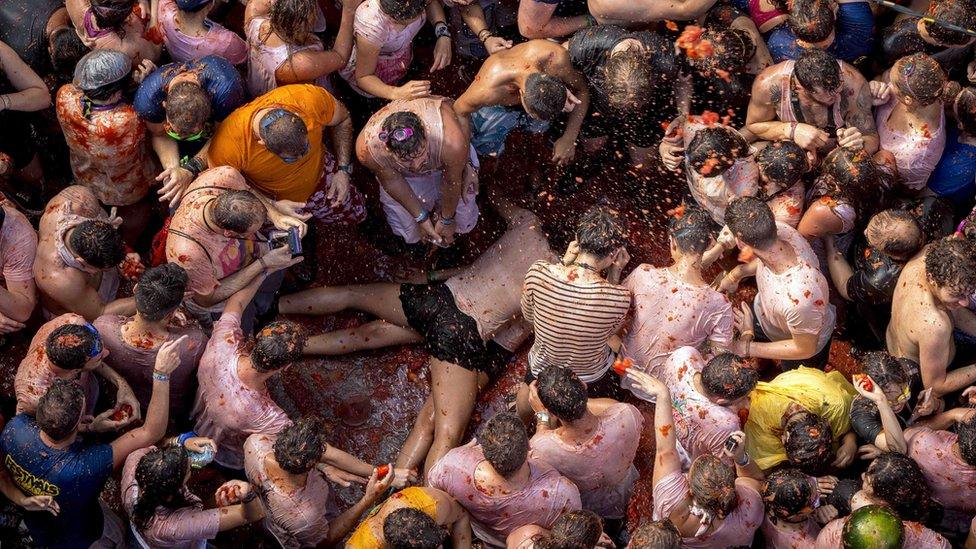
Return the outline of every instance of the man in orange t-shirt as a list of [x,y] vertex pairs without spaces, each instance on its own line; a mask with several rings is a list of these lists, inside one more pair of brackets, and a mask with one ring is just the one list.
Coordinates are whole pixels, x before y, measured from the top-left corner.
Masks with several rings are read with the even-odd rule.
[[[352,123],[346,108],[327,91],[315,85],[296,84],[279,87],[237,109],[218,126],[209,147],[208,160],[209,167],[228,166],[236,168],[253,187],[265,195],[271,220],[281,228],[277,213],[282,217],[301,218],[298,210],[305,210],[326,223],[358,223],[366,216],[362,196],[350,183],[353,136]],[[331,139],[335,148],[335,159],[323,144],[323,131],[330,127]]]

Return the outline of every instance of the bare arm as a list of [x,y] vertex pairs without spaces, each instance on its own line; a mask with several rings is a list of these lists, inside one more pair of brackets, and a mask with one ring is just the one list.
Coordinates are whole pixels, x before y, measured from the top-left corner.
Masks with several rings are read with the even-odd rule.
[[0,285],[0,313],[18,322],[26,322],[30,317],[36,305],[36,287],[33,279],[24,280],[6,281],[6,288]]
[[322,457],[322,462],[348,472],[364,477],[369,477],[373,474],[374,466],[365,462],[346,452],[332,446],[328,445]]
[[850,300],[847,290],[848,282],[854,274],[853,270],[844,257],[842,253],[835,249],[834,236],[828,236],[823,239],[826,246],[828,267],[830,276],[836,290],[845,300]]
[[976,415],[976,409],[968,408],[956,408],[941,413],[917,419],[913,425],[927,427],[934,430],[946,430],[960,422],[967,421],[974,415]]
[[166,134],[163,123],[157,123],[147,122],[146,124],[151,134],[151,139],[152,147],[164,169],[179,167],[179,151],[177,142]]
[[338,32],[332,49],[327,51],[320,51],[304,50],[295,53],[275,71],[275,77],[279,84],[311,82],[322,76],[333,73],[345,67],[351,55],[353,44],[353,33],[355,14],[359,2],[344,2]]
[[251,502],[222,507],[219,517],[219,531],[222,532],[234,529],[247,524],[263,519],[265,514],[260,498],[254,498]]
[[793,338],[769,343],[751,342],[748,348],[748,354],[752,357],[785,360],[801,360],[809,358],[815,355],[817,351],[818,334],[793,334]]
[[46,109],[51,105],[51,96],[43,81],[6,43],[0,42],[0,67],[12,86],[19,91],[12,93],[0,95],[0,110],[10,110],[30,112]]
[[[259,273],[240,289],[235,292],[227,299],[224,307],[223,314],[234,313],[241,315],[253,299],[261,285],[266,277],[266,271],[258,264]],[[255,262],[251,265],[257,264],[259,262]]]
[[880,143],[875,121],[872,111],[872,100],[869,85],[856,69],[850,68],[847,72],[850,76],[850,83],[856,94],[853,101],[845,94],[840,95],[845,107],[844,119],[848,126],[855,127],[861,132],[864,140],[864,148],[870,155],[878,151]]
[[754,83],[746,118],[746,129],[760,139],[770,141],[785,139],[790,139],[791,124],[777,121],[777,111],[780,94],[779,84],[771,77],[765,77],[761,74]]
[[264,268],[259,261],[253,261],[252,263],[219,281],[218,285],[210,295],[195,295],[193,299],[197,304],[206,307],[213,306],[226,300],[243,289],[256,280],[259,280],[258,285],[263,281]]
[[532,0],[519,0],[518,23],[519,33],[528,39],[558,38],[568,36],[579,30],[587,27],[589,23],[586,16],[562,17],[553,17],[558,4],[549,4]]
[[46,295],[66,310],[82,315],[90,323],[103,314],[116,314],[126,316],[135,314],[135,306],[134,297],[119,299],[106,303],[102,302],[97,289],[87,285],[83,280],[71,280],[65,273],[57,273],[49,276],[42,289]]
[[569,115],[566,128],[561,138],[576,141],[578,137],[589,106],[590,100],[589,89],[585,79],[581,73],[571,66],[567,51],[565,66],[557,75],[563,79],[569,89],[577,98],[580,102]]
[[399,99],[397,87],[388,85],[375,75],[375,71],[381,46],[377,45],[357,36],[355,40],[357,55],[355,71],[356,84],[364,91],[377,97],[390,100]]
[[976,314],[967,308],[958,308],[950,311],[953,322],[953,327],[971,336],[976,336]]
[[336,106],[332,120],[328,123],[333,145],[335,149],[336,160],[339,165],[349,164],[351,160],[353,145],[353,128],[352,121],[347,110],[343,104],[337,101]]
[[951,330],[949,326],[931,327],[924,323],[920,323],[923,327],[919,339],[919,360],[924,388],[933,388],[933,397],[940,397],[948,393],[962,389],[976,383],[976,365],[971,365],[946,372],[950,361],[949,350],[944,338],[932,332],[940,329]]

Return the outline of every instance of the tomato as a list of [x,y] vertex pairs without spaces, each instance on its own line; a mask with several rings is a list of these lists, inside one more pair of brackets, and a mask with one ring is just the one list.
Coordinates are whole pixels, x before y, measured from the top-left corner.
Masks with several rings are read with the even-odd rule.
[[390,467],[387,463],[378,467],[377,468],[377,478],[382,479],[386,478],[390,471]]
[[865,391],[871,393],[869,392],[873,392],[873,384],[870,378],[865,374],[855,374],[854,376],[855,382],[861,382]]
[[128,404],[123,404],[109,417],[113,421],[121,421],[128,418],[132,416],[133,411],[132,407]]
[[618,358],[613,364],[613,368],[616,373],[621,376],[625,376],[629,368],[633,366],[633,362],[631,358],[626,358],[622,359]]

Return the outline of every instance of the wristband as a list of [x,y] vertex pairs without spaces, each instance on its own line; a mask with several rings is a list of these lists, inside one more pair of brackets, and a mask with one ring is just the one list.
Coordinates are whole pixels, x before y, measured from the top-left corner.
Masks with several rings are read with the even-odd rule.
[[168,374],[165,374],[154,370],[152,376],[153,374],[153,379],[156,381],[168,382],[170,378]]
[[750,357],[751,355],[751,340],[747,340],[745,357]]
[[744,461],[741,463],[736,460],[735,464],[740,467],[745,467],[750,462],[751,458],[748,453],[749,452],[743,452]]
[[337,168],[338,171],[343,172],[351,176],[353,173],[353,167],[351,163],[347,163],[349,164],[339,164]]
[[252,489],[248,494],[241,499],[241,503],[245,504],[249,503],[254,500],[257,496],[257,493]]
[[428,220],[430,216],[430,212],[429,212],[425,210],[421,210],[420,214],[417,215],[414,219],[415,222],[419,224],[424,222]]
[[180,167],[181,167],[191,172],[195,177],[205,169],[205,165],[204,165],[202,160],[195,156],[191,158],[185,157],[180,161]]
[[452,225],[456,222],[453,216],[449,218],[445,217],[440,218],[439,223],[448,226]]
[[586,27],[591,27],[597,25],[597,22],[593,16],[589,14],[585,14],[586,23]]
[[451,38],[451,33],[449,28],[447,24],[443,22],[435,23],[435,31],[434,33],[437,38],[445,37],[447,38]]
[[491,30],[486,28],[479,32],[478,35],[479,40],[483,43],[489,38],[491,38],[493,35]]
[[198,434],[192,431],[178,435],[177,442],[179,446],[185,446],[185,444],[188,439],[198,437]]

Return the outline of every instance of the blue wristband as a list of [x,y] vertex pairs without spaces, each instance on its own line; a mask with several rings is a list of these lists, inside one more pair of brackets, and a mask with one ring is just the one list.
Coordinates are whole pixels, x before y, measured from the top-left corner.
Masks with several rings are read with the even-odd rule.
[[417,224],[422,223],[428,220],[430,216],[430,212],[426,211],[427,210],[422,210],[420,214],[416,217],[414,219]]
[[188,439],[198,437],[198,434],[192,431],[190,431],[179,435],[177,439],[178,445],[184,446]]

